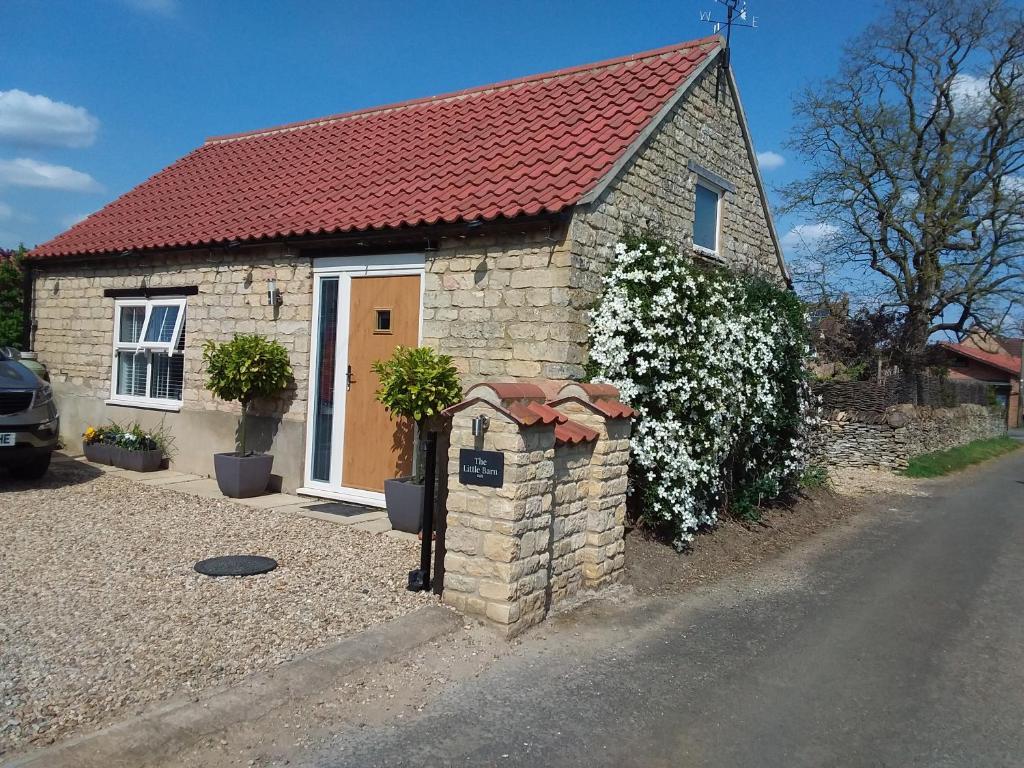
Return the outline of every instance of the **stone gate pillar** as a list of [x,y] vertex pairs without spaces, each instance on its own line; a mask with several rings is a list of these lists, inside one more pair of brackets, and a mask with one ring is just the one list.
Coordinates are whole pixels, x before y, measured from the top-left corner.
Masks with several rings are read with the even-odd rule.
[[449,452],[444,602],[494,625],[509,637],[542,620],[551,606],[583,589],[611,584],[620,577],[624,560],[623,527],[630,410],[617,401],[615,390],[566,389],[567,382],[478,384],[469,390],[464,401],[445,412],[452,420]]

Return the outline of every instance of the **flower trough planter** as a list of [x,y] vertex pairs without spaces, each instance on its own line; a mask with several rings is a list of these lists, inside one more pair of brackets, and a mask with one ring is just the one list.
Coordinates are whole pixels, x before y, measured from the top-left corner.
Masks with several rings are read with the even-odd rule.
[[83,443],[83,452],[86,458],[89,462],[107,465],[112,464],[111,455],[112,446],[106,443],[101,443],[97,442],[91,443]]
[[152,472],[159,469],[164,455],[161,450],[133,450],[119,449],[116,459],[116,466],[128,470],[139,472]]

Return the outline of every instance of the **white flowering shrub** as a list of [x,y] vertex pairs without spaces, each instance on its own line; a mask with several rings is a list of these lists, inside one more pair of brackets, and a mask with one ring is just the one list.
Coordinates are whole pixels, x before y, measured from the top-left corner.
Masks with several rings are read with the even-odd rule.
[[618,386],[623,400],[639,411],[632,438],[631,492],[644,519],[670,536],[677,548],[683,548],[700,528],[713,525],[724,508],[744,517],[756,517],[759,503],[795,489],[807,462],[809,432],[814,423],[810,388],[804,363],[808,350],[803,308],[794,294],[756,277],[700,266],[653,240],[632,238],[616,247],[614,265],[605,279],[605,291],[593,314],[590,371],[594,379]]

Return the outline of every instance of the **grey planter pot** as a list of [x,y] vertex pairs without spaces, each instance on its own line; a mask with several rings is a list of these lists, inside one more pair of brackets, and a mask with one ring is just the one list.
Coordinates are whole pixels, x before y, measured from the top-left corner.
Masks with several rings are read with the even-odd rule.
[[424,485],[415,483],[409,477],[385,480],[384,489],[387,513],[393,529],[410,533],[418,533],[422,525],[422,513],[424,493]]
[[233,498],[246,498],[263,494],[265,492],[270,479],[273,463],[273,456],[268,454],[257,454],[246,456],[240,456],[236,453],[219,453],[214,455],[215,474],[219,488],[224,495]]
[[109,464],[123,469],[124,456],[127,452],[126,450],[116,445],[109,445]]
[[86,458],[89,462],[107,465],[111,465],[111,445],[103,443],[83,443],[83,452]]
[[163,458],[162,451],[158,450],[135,451],[122,449],[118,457],[118,466],[124,469],[139,472],[151,472],[159,469]]

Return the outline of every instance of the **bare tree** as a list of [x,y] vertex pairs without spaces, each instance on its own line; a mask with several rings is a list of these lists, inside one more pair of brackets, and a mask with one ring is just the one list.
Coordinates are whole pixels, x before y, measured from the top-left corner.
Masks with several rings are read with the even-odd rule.
[[1024,293],[1024,15],[1001,0],[902,0],[890,3],[886,16],[846,47],[838,75],[806,91],[796,104],[797,125],[790,143],[812,169],[807,178],[785,187],[786,211],[808,214],[827,225],[828,235],[819,242],[815,257],[833,262],[832,273],[848,282],[858,271],[882,290],[881,310],[896,312],[899,322],[894,348],[900,363],[908,372],[920,370],[930,336],[941,331],[962,335],[974,327],[996,330]]

